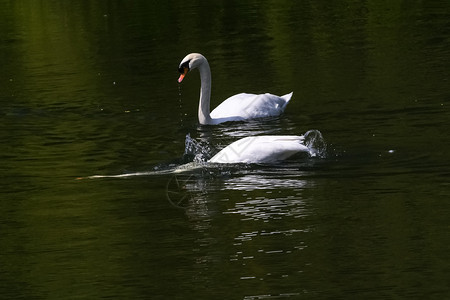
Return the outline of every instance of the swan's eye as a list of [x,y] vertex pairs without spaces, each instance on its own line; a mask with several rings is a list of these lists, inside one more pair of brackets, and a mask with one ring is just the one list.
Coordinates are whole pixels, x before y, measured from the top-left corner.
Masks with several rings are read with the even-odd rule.
[[188,71],[190,70],[189,65],[190,61],[187,61],[185,62],[179,66],[178,70],[181,74],[185,73],[185,69],[189,70]]

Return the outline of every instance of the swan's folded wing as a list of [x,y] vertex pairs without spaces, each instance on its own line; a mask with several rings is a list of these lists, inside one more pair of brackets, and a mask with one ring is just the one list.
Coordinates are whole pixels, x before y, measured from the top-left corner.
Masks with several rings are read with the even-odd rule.
[[288,101],[287,97],[284,98],[274,95],[268,93],[264,94],[254,94],[240,93],[229,98],[224,101],[211,112],[211,118],[227,118],[236,117],[237,120],[267,117],[280,115],[284,110]]

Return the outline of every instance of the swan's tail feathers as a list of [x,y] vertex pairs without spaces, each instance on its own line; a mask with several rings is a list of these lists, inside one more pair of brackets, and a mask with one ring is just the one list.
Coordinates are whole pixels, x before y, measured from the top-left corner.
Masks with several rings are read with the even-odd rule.
[[286,94],[280,97],[282,98],[286,101],[282,108],[283,110],[284,112],[284,110],[291,99],[291,98],[293,94],[293,92]]
[[280,97],[286,100],[286,102],[289,102],[293,94],[293,92],[286,94]]

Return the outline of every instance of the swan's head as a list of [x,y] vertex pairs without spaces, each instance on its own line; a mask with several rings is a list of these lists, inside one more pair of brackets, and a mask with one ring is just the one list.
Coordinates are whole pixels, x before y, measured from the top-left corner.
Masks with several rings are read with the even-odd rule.
[[183,59],[179,65],[178,70],[181,74],[178,80],[180,84],[184,78],[189,71],[194,69],[198,67],[202,64],[206,62],[207,62],[206,58],[202,55],[198,53],[193,53],[189,54]]

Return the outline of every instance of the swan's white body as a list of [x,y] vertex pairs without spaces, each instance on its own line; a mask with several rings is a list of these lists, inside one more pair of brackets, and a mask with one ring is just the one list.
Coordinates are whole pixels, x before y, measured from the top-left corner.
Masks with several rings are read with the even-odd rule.
[[234,142],[223,149],[210,159],[208,162],[215,163],[272,163],[286,159],[299,152],[309,152],[309,148],[304,143],[304,136],[299,136],[290,135],[286,136],[260,136],[246,137]]
[[200,124],[208,124],[213,125],[230,121],[241,121],[251,119],[277,116],[281,114],[285,109],[292,96],[292,92],[281,97],[269,93],[263,94],[249,94],[243,93],[232,96],[224,101],[211,112],[210,111],[211,79],[211,74],[208,62],[203,55],[196,53],[191,53],[182,60],[179,66],[179,70],[181,75],[177,82],[182,81],[187,72],[198,67],[200,73],[201,83],[200,99],[199,103],[198,116]]

